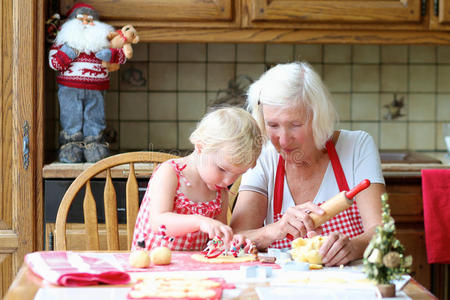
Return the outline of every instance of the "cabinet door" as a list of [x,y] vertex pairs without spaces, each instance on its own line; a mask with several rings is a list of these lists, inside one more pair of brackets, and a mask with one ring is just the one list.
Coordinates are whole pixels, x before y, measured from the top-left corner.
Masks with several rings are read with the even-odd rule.
[[249,13],[248,20],[245,20],[244,25],[251,27],[278,28],[334,28],[350,28],[379,29],[386,29],[413,26],[425,27],[424,21],[421,15],[421,0],[360,0],[356,1],[342,0],[327,1],[319,0],[245,0]]
[[441,0],[437,1],[434,1],[431,6],[430,13],[431,17],[430,24],[430,28],[434,30],[446,30],[446,31],[450,30],[450,0]]
[[42,115],[43,62],[44,4],[42,0],[10,0],[0,2],[0,12],[2,24],[0,31],[0,141],[0,298],[2,298],[23,262],[24,254],[42,248],[42,241],[35,238],[42,235],[42,200],[39,195],[41,186],[39,179],[42,168]]
[[[184,0],[86,0],[82,2],[92,5],[99,13],[100,19],[114,26],[121,26],[130,23],[137,27],[229,27],[237,26],[236,9],[237,9],[236,0],[212,0],[208,1]],[[76,1],[72,0],[61,0],[61,11],[64,15],[71,8]]]

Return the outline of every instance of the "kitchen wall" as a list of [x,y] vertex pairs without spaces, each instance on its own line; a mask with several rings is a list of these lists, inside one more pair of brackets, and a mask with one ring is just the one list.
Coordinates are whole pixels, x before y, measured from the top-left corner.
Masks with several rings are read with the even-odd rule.
[[[334,101],[340,117],[338,128],[366,130],[371,134],[381,149],[410,149],[422,151],[445,151],[442,133],[442,123],[450,122],[450,46],[388,46],[366,45],[304,45],[282,44],[148,44],[136,44],[134,57],[111,76],[111,86],[106,96],[106,111],[108,127],[117,134],[111,146],[114,151],[177,149],[187,150],[192,148],[188,138],[196,123],[206,111],[209,104],[215,100],[228,98],[236,90],[228,87],[230,79],[237,78],[239,87],[244,90],[251,79],[256,80],[270,64],[298,60],[305,60],[311,63],[322,77],[334,97]],[[48,98],[48,126],[58,132],[58,105],[56,100]],[[57,134],[49,134],[50,141],[57,150]],[[395,106],[403,101],[403,107]]]

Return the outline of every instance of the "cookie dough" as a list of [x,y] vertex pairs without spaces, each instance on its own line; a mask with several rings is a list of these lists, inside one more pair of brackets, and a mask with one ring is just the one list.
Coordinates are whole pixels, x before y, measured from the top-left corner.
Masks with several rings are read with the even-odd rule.
[[145,250],[138,250],[131,252],[129,258],[129,263],[131,267],[140,268],[145,268],[149,267],[150,263],[150,257],[147,251]]
[[209,263],[233,263],[256,261],[256,258],[254,255],[248,254],[241,256],[235,257],[232,255],[222,255],[215,258],[208,258],[201,254],[193,254],[191,257],[195,260],[200,262]]
[[170,248],[164,247],[158,247],[154,249],[153,249],[150,254],[151,262],[155,265],[166,265],[171,263],[171,257],[172,257]]
[[322,259],[320,253],[319,255],[319,250],[323,243],[326,241],[327,237],[320,236],[316,236],[312,238],[299,238],[295,239],[292,243],[291,255],[293,259],[298,262],[307,262],[311,264],[319,265],[322,264]]

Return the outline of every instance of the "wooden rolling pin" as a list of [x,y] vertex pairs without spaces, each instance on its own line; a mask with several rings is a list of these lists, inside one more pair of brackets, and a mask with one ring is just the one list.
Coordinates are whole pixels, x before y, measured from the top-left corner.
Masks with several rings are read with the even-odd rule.
[[[353,203],[353,198],[360,192],[370,186],[370,180],[366,179],[359,183],[359,184],[349,191],[343,191],[331,198],[321,204],[320,206],[325,212],[322,216],[312,212],[311,211],[310,216],[313,221],[316,228],[323,224],[335,216],[351,206]],[[290,240],[293,240],[293,236],[288,233],[286,237]]]
[[367,179],[365,179],[349,191],[343,191],[331,198],[321,204],[320,207],[326,212],[322,215],[320,215],[313,213],[310,214],[311,219],[314,221],[315,229],[335,216],[351,206],[353,203],[353,198],[360,192],[370,186],[370,181]]

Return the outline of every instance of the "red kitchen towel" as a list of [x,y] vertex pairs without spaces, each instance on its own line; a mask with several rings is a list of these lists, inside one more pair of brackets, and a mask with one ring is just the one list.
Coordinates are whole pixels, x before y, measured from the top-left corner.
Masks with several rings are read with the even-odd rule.
[[422,177],[422,187],[424,214],[425,236],[427,252],[428,263],[450,263],[450,180],[450,169],[424,169],[421,171]]
[[65,286],[79,286],[96,285],[101,283],[114,285],[123,284],[127,284],[130,280],[130,276],[125,271],[120,264],[114,260],[114,256],[108,255],[104,258],[97,253],[86,253],[49,251],[47,252],[36,252],[25,255],[25,261],[30,270],[50,283]]

